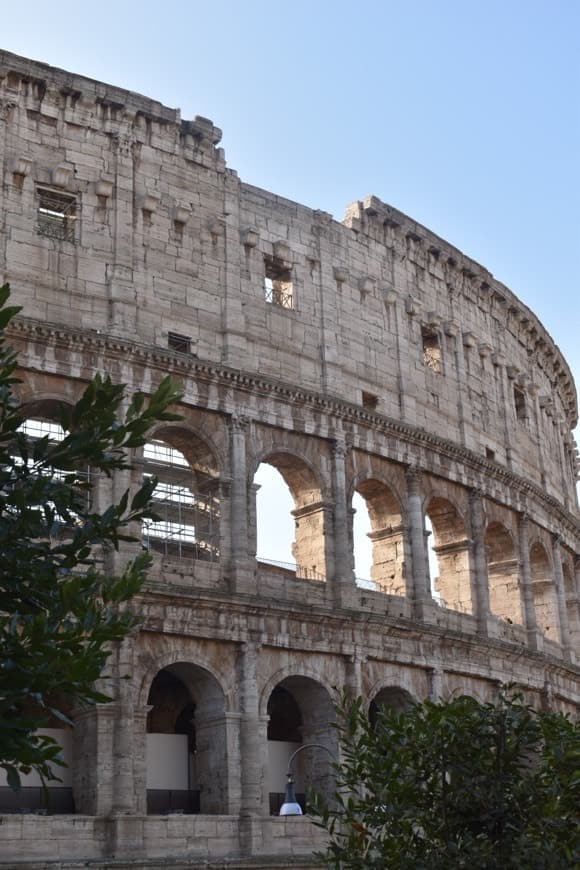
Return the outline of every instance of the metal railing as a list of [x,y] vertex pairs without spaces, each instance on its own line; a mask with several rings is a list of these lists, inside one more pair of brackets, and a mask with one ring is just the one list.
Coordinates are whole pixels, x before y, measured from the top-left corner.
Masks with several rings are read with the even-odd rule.
[[292,563],[288,563],[262,557],[258,557],[258,564],[261,565],[274,567],[295,575],[297,579],[302,579],[322,581],[326,581],[326,576],[314,569]]

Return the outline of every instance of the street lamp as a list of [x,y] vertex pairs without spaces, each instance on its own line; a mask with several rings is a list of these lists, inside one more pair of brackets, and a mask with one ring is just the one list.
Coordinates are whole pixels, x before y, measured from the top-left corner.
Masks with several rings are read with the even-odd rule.
[[322,749],[330,754],[331,758],[336,761],[334,753],[326,746],[322,744],[312,743],[304,744],[297,748],[289,758],[287,772],[286,776],[287,780],[285,791],[285,798],[279,812],[279,816],[298,816],[303,815],[302,809],[296,799],[294,779],[292,773],[292,765],[296,756],[304,749],[313,748]]

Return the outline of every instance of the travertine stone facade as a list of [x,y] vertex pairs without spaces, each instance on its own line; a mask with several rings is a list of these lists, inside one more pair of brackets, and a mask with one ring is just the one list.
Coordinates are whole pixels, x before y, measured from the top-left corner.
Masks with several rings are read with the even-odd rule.
[[[305,818],[276,818],[278,772],[299,743],[317,743],[336,750],[331,723],[334,690],[346,686],[372,703],[401,704],[463,692],[492,699],[500,681],[514,680],[534,702],[577,712],[580,699],[580,522],[576,497],[576,392],[566,361],[535,315],[485,269],[414,221],[372,196],[348,206],[343,222],[243,183],[225,162],[218,129],[206,118],[182,121],[178,112],[141,96],[0,52],[0,279],[9,280],[23,312],[10,332],[21,358],[20,397],[33,420],[54,420],[57,404],[74,400],[97,369],[134,389],[151,390],[167,372],[183,385],[182,422],[158,428],[150,451],[137,456],[134,474],[95,483],[93,498],[101,506],[154,470],[164,485],[165,520],[142,533],[156,560],[149,584],[133,605],[143,617],[142,630],[116,650],[108,688],[114,703],[73,713],[70,795],[55,796],[50,815],[3,813],[0,827],[0,867],[78,866],[187,867],[215,866],[306,867],[320,835]],[[256,562],[256,470],[262,461],[279,469],[294,499],[296,569]],[[373,550],[372,582],[360,588],[353,573],[352,497],[358,491],[369,509]],[[326,752],[305,749],[297,786],[329,788]],[[430,579],[428,542],[433,537],[439,577]]]

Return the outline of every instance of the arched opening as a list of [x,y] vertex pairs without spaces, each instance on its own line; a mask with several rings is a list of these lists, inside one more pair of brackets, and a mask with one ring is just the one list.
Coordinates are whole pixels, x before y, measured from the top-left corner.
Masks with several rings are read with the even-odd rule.
[[[48,488],[53,484],[61,484],[66,477],[67,485],[74,490],[76,502],[71,502],[66,498],[66,507],[61,508],[62,500],[54,493],[54,501],[47,491],[43,501],[39,500],[39,507],[43,510],[47,507],[55,508],[58,500],[59,505],[47,528],[46,538],[57,543],[71,536],[72,531],[79,522],[79,515],[90,508],[93,494],[91,488],[98,476],[88,465],[78,465],[74,470],[57,468],[39,464],[32,456],[33,444],[46,438],[49,447],[63,441],[67,433],[57,421],[61,411],[60,406],[54,401],[37,402],[27,408],[30,414],[17,430],[19,434],[25,435],[29,453],[26,464],[31,471],[34,465],[34,474],[40,474],[45,478]],[[24,459],[20,455],[16,457],[18,465]]]
[[580,649],[580,602],[576,591],[573,571],[565,560],[562,565],[562,570],[566,603],[570,640],[571,645],[573,649]]
[[292,514],[294,507],[294,501],[288,487],[279,471],[269,463],[261,463],[255,475],[253,484],[257,487],[256,504],[256,523],[257,541],[256,556],[258,561],[274,565],[278,564],[294,566],[293,548],[295,523]]
[[505,526],[498,522],[491,522],[487,527],[485,539],[488,569],[490,607],[492,614],[517,624],[522,624],[522,608],[519,582],[518,561],[514,544],[511,534]]
[[354,567],[356,585],[362,588],[377,589],[372,579],[373,555],[373,546],[370,536],[372,528],[369,512],[365,501],[361,495],[355,491],[352,501],[353,519],[353,545]]
[[203,668],[187,663],[177,663],[161,670],[153,680],[148,696],[147,737],[146,757],[147,775],[147,810],[149,814],[186,813],[227,813],[228,804],[225,699],[222,691],[216,680]]
[[[44,785],[41,776],[33,771],[27,774],[21,774],[21,788],[16,792],[8,785],[6,772],[0,768],[0,813],[21,813],[38,812],[51,815],[75,814],[75,803],[73,791],[74,765],[73,728],[54,716],[30,702],[25,702],[17,714],[24,719],[38,719],[39,725],[36,734],[50,738],[60,748],[59,755],[65,766],[57,764],[49,765],[57,779],[47,779]],[[58,706],[70,717],[70,711],[65,703],[59,702]]]
[[219,560],[220,505],[218,473],[212,453],[204,442],[188,433],[168,430],[163,441],[160,437],[145,444],[143,453],[144,477],[153,476],[159,478],[153,497],[153,509],[160,519],[143,521],[143,545],[169,559],[186,560],[190,559],[214,562]]
[[532,585],[536,620],[539,631],[549,639],[559,643],[561,639],[556,590],[552,574],[552,567],[545,548],[538,541],[532,545],[530,552],[530,564],[532,579]]
[[436,599],[440,595],[441,603],[447,608],[469,614],[473,613],[473,605],[470,573],[469,544],[463,519],[453,504],[444,498],[434,497],[429,502],[426,513],[432,529],[432,549],[437,561],[438,576],[432,579]]
[[[310,468],[296,456],[286,453],[274,453],[267,456],[257,470],[254,482],[259,487],[256,500],[256,522],[257,560],[277,570],[293,574],[298,578],[321,580],[326,579],[325,528],[325,509],[319,484]],[[292,530],[287,520],[291,516]]]
[[[325,746],[337,758],[337,742],[332,726],[334,718],[334,708],[329,694],[325,688],[312,679],[300,676],[291,676],[280,682],[273,690],[268,700],[268,780],[270,813],[277,815],[284,800],[284,790],[289,759],[300,746],[314,744]],[[315,746],[306,748],[297,755],[291,767],[295,782],[297,798],[304,812],[307,791],[311,787],[328,796],[332,794],[333,780],[331,772],[332,758],[328,751]]]
[[414,699],[408,691],[398,686],[382,688],[371,701],[369,708],[369,721],[374,729],[380,708],[387,708],[399,712],[404,712],[412,708],[414,704]]
[[[356,503],[355,499],[363,502],[371,529],[366,533],[371,547],[370,580],[373,588],[392,595],[405,595],[405,586],[403,574],[404,552],[402,519],[398,501],[390,489],[383,483],[375,479],[370,479],[359,483],[353,498],[353,509]],[[355,544],[355,557],[360,544],[360,537],[365,536],[359,532],[354,538]]]
[[424,519],[425,530],[427,541],[427,552],[429,576],[430,588],[430,592],[432,597],[437,604],[442,605],[441,596],[439,592],[439,577],[440,573],[438,559],[434,547],[433,527],[430,519],[427,514]]

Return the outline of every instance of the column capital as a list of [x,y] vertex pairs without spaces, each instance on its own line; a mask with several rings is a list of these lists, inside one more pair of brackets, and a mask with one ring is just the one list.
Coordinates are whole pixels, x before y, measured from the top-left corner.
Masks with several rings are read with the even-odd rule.
[[260,642],[246,640],[241,642],[241,650],[243,654],[249,657],[253,656],[257,656],[262,647],[262,643]]
[[0,121],[8,121],[10,118],[12,113],[17,107],[17,103],[9,99],[7,100],[2,99],[0,102]]
[[408,465],[405,471],[405,475],[408,485],[418,488],[421,481],[423,472],[417,465]]
[[250,418],[242,413],[237,412],[233,412],[228,421],[229,429],[234,433],[245,432],[249,426]]
[[136,151],[140,151],[140,143],[134,137],[120,133],[114,133],[111,137],[111,143],[112,149],[120,155],[125,157],[134,156]]
[[340,439],[332,439],[330,443],[330,447],[331,451],[333,457],[338,458],[344,459],[349,451],[350,447],[344,440]]

